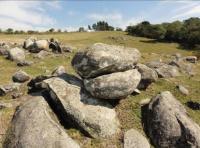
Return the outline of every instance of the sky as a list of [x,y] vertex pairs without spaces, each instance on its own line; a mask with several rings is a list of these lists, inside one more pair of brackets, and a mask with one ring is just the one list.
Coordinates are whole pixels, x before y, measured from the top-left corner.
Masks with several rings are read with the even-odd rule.
[[16,30],[34,30],[45,31],[51,28],[73,31],[78,30],[79,27],[86,27],[101,20],[107,21],[111,25],[115,27],[119,27],[125,29],[129,25],[134,25],[140,22],[145,20],[149,21],[153,24],[165,22],[171,22],[177,20],[184,20],[190,17],[200,17],[200,1],[194,1],[190,0],[186,1],[177,0],[175,1],[171,0],[169,1],[159,0],[155,1],[151,0],[141,0],[143,1],[135,0],[109,0],[105,1],[101,0],[66,0],[58,1],[54,0],[28,1],[16,1],[0,1],[0,29],[4,30],[8,28],[12,28]]

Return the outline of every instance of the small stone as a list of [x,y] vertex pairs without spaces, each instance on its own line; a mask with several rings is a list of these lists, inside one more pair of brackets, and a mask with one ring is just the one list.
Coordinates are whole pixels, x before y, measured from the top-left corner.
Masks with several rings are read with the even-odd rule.
[[65,73],[66,73],[65,67],[64,66],[61,66],[57,67],[57,68],[53,70],[52,75],[53,76],[59,76]]
[[20,97],[24,94],[20,92],[15,92],[13,93],[12,93],[11,97],[12,95],[12,99],[15,99]]
[[14,82],[17,82],[22,83],[28,81],[30,78],[30,76],[25,72],[21,70],[19,71],[14,74],[12,78]]
[[148,141],[144,136],[134,129],[132,129],[128,130],[126,133],[125,131],[124,138],[124,148],[150,148],[150,145]]
[[183,58],[185,59],[185,60],[192,63],[196,63],[197,61],[197,57],[195,56],[188,56]]
[[178,85],[177,87],[181,93],[185,95],[189,95],[189,93],[188,89],[187,89],[183,86],[182,85]]
[[152,100],[148,98],[147,98],[142,100],[138,103],[142,106],[143,106],[147,104],[150,104],[148,103]]

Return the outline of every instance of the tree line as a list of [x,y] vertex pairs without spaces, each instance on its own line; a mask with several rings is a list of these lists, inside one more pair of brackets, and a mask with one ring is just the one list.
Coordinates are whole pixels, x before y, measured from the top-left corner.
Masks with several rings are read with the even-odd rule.
[[150,22],[146,21],[144,21],[136,25],[127,27],[126,30],[128,33],[128,34],[141,37],[146,37],[150,38],[164,41],[177,42],[187,45],[191,47],[195,47],[200,45],[200,18],[196,17],[193,17],[183,21],[175,21],[171,23],[154,24],[150,24]]

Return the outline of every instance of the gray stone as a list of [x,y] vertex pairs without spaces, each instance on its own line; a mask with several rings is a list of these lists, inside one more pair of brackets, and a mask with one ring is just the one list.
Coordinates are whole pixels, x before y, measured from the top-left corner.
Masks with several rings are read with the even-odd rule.
[[191,63],[196,63],[197,61],[197,57],[195,56],[186,56],[188,57],[184,57],[184,61],[185,60]]
[[101,43],[97,43],[87,48],[86,51],[78,53],[75,55],[72,61],[72,65],[76,71],[81,77],[88,78],[100,76],[100,75],[115,72],[123,71],[128,70],[133,68],[134,66],[138,61],[140,57],[140,53],[137,49],[133,48],[127,48],[120,46],[109,45]]
[[185,62],[183,59],[178,59],[180,60],[171,60],[173,61],[169,62],[169,65],[176,66],[178,68],[179,68],[180,71],[187,74],[193,75],[194,73],[194,69],[193,64]]
[[158,76],[155,70],[150,68],[143,64],[137,64],[136,67],[141,74],[141,80],[138,86],[139,89],[145,89],[152,83],[157,81],[158,80]]
[[147,66],[153,69],[154,68],[155,69],[167,64],[164,63],[159,61],[152,61],[148,63],[146,63],[146,67]]
[[168,78],[180,76],[180,75],[179,71],[177,67],[165,64],[165,65],[162,66],[156,69],[156,73],[157,72],[159,77],[164,78]]
[[20,86],[20,84],[18,83],[10,83],[12,84],[4,85],[0,86],[0,96],[3,96],[9,93],[14,91],[19,90]]
[[19,98],[24,95],[22,94],[24,93],[19,92],[13,92],[11,95],[13,100],[14,99]]
[[178,85],[177,87],[181,93],[185,95],[189,95],[189,93],[188,89],[187,89],[183,86],[182,85]]
[[21,70],[19,71],[18,71],[14,74],[12,78],[14,82],[17,82],[22,83],[28,81],[30,78],[30,76],[25,72]]
[[4,147],[9,148],[15,148],[13,147],[20,148],[18,147],[25,148],[40,148],[38,147],[47,148],[79,148],[79,146],[75,141],[71,139],[65,131],[59,124],[58,120],[49,107],[47,103],[44,99],[43,97],[33,97],[27,101],[22,105],[18,107],[12,120],[10,129],[8,131],[6,139],[4,143]]
[[53,69],[52,75],[55,76],[59,76],[65,73],[66,73],[65,67],[64,66],[61,66],[57,67],[54,71]]
[[35,45],[35,42],[36,40],[32,38],[29,38],[25,40],[24,43],[23,48],[28,49],[33,49]]
[[34,58],[43,59],[47,56],[51,54],[50,52],[43,50],[41,51],[35,55],[34,54]]
[[148,141],[144,136],[134,129],[132,129],[128,130],[126,133],[125,131],[124,138],[124,148],[150,148],[150,145]]
[[61,48],[63,52],[70,52],[70,54],[73,50],[72,47],[64,45],[62,45]]
[[33,61],[29,61],[25,60],[26,61],[21,61],[17,63],[17,66],[30,66],[35,63]]
[[118,72],[100,76],[92,79],[85,79],[84,82],[85,89],[93,96],[98,98],[105,99],[121,99],[126,97],[132,93],[137,87],[141,79],[141,75],[136,68],[131,70],[128,70],[124,72]]
[[184,107],[170,92],[166,91],[162,92],[152,99],[148,106],[146,115],[147,116],[142,118],[146,118],[146,120],[145,124],[148,134],[152,141],[155,147],[163,148],[170,147],[193,147],[197,148],[200,147],[200,127],[194,122],[188,116]]
[[16,47],[17,48],[13,48],[9,50],[8,54],[8,58],[13,61],[20,62],[25,60],[25,54],[24,50]]
[[43,86],[47,89],[49,94],[52,97],[49,97],[54,104],[59,110],[65,122],[77,127],[89,135],[89,136],[97,138],[103,138],[112,136],[120,131],[119,126],[119,122],[117,118],[117,115],[115,111],[110,104],[101,100],[96,99],[87,94],[81,87],[82,86],[82,82],[73,76],[69,76],[61,78],[55,77],[42,81],[44,82]]
[[34,43],[36,44],[36,48],[40,50],[48,50],[49,48],[49,42],[46,40],[38,40]]
[[0,55],[7,56],[8,56],[9,51],[7,51],[9,50],[1,47],[0,48]]

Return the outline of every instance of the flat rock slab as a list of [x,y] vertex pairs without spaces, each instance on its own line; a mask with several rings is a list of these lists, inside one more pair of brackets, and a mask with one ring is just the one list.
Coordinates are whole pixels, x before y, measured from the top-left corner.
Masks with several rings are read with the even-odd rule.
[[85,79],[84,81],[84,85],[87,91],[90,92],[91,95],[97,98],[106,99],[121,99],[126,97],[132,93],[137,87],[141,79],[141,75],[136,68],[131,70],[128,70],[124,72],[118,72],[100,76],[93,79]]
[[162,66],[156,69],[156,71],[159,77],[162,78],[168,78],[180,76],[180,75],[179,71],[177,67],[165,64],[165,65]]
[[59,124],[55,116],[44,99],[43,97],[32,97],[32,99],[28,99],[24,104],[17,109],[15,113],[9,129],[8,132],[4,145],[4,147],[9,148],[15,148],[13,147],[22,148],[56,148],[79,148],[79,145],[73,140],[69,137],[65,131]]
[[119,122],[116,113],[114,109],[112,109],[112,106],[107,103],[97,99],[93,98],[81,89],[81,81],[80,83],[76,82],[73,81],[73,79],[67,78],[67,80],[62,80],[64,79],[54,77],[46,80],[44,80],[43,85],[47,89],[50,96],[51,101],[55,104],[56,108],[58,108],[60,113],[61,113],[63,118],[66,123],[70,123],[74,126],[78,127],[81,130],[88,134],[92,137],[98,137],[103,138],[111,136],[119,132],[120,131],[119,126]]
[[127,48],[120,46],[109,45],[101,43],[97,43],[87,48],[85,52],[80,52],[75,55],[72,61],[72,65],[78,74],[82,77],[87,78],[96,77],[105,74],[122,71],[128,70],[133,68],[140,58],[141,54],[140,53],[137,49],[133,48]]

